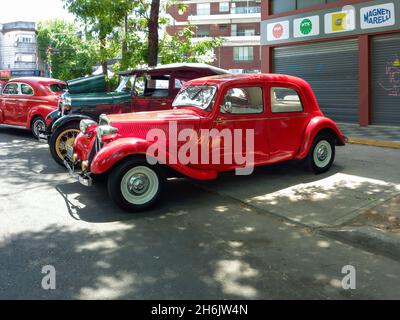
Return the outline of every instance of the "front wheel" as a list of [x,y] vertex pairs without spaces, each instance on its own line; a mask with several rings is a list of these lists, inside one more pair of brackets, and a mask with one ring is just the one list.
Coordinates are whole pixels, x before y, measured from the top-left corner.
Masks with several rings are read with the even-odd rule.
[[31,125],[31,131],[33,136],[37,139],[39,138],[39,135],[41,131],[45,131],[46,127],[46,123],[44,119],[40,116],[37,116],[32,120]]
[[51,135],[49,143],[50,151],[53,158],[59,165],[64,166],[63,162],[66,155],[67,155],[67,151],[69,147],[73,147],[74,142],[76,137],[80,131],[78,122],[73,122],[59,128]]
[[108,191],[111,198],[121,209],[130,212],[144,211],[152,207],[157,201],[159,199],[164,182],[164,176],[159,166],[152,166],[143,161],[137,160],[127,160],[116,167],[110,174],[108,180]]
[[306,160],[309,169],[315,173],[319,174],[327,172],[331,167],[334,161],[335,157],[335,145],[333,139],[327,136],[320,135],[315,138],[312,146]]

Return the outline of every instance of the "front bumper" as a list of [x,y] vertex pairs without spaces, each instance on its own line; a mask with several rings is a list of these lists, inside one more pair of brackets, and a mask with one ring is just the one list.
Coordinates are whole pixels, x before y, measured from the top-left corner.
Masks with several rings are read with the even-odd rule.
[[93,180],[90,175],[90,173],[85,171],[79,172],[75,172],[75,164],[69,155],[65,156],[65,157],[63,162],[71,177],[72,177],[76,180],[83,185],[87,187],[91,187],[93,184]]

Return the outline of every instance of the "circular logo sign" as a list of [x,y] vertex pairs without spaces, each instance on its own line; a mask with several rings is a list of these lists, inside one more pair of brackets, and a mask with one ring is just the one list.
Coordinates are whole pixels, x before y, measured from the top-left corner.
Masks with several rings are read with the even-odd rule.
[[274,26],[272,32],[273,32],[273,36],[277,39],[281,38],[283,34],[283,28],[282,24],[278,23],[275,25]]
[[301,21],[300,26],[300,31],[303,35],[307,35],[311,32],[313,27],[312,22],[310,19],[305,19]]

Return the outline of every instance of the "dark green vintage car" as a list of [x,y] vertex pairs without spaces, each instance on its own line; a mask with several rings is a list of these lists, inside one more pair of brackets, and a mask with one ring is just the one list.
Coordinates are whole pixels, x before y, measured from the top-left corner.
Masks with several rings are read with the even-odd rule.
[[41,140],[45,140],[49,143],[51,154],[56,162],[62,165],[69,146],[71,146],[80,130],[80,120],[87,119],[97,122],[101,114],[110,114],[151,111],[171,109],[173,100],[178,93],[182,85],[187,81],[202,77],[229,73],[225,70],[204,64],[187,63],[185,64],[176,64],[164,65],[153,68],[140,69],[119,73],[120,81],[118,88],[112,92],[106,92],[104,76],[77,79],[68,82],[68,91],[64,93],[59,104],[59,109],[48,115],[47,119],[48,127],[41,135]]

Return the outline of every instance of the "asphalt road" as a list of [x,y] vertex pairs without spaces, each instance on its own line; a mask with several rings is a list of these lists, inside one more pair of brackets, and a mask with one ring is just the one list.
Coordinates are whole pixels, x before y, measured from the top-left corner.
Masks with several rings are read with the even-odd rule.
[[[323,177],[310,175],[294,164],[284,164],[257,170],[253,176],[241,178],[225,175],[213,182],[199,183],[183,179],[169,181],[163,201],[154,211],[133,215],[125,214],[116,208],[108,198],[105,187],[101,185],[88,189],[75,182],[51,159],[47,146],[37,142],[25,131],[0,126],[0,298],[6,299],[341,299],[400,298],[400,262],[384,255],[371,253],[367,247],[350,245],[321,235],[317,228],[345,220],[335,211],[327,212],[325,208],[336,207],[351,218],[357,210],[396,192],[400,177],[397,172],[400,151],[359,146],[348,146],[338,150],[336,163],[331,172]],[[350,264],[356,268],[356,290],[342,289],[342,267]],[[56,274],[56,290],[42,289],[42,268],[47,265],[55,266]],[[314,198],[298,189],[299,184],[320,197]],[[319,180],[327,189],[318,189],[315,185]],[[293,194],[304,197],[292,199],[291,188],[297,188]],[[326,218],[331,212],[336,219]],[[294,214],[294,208],[298,208],[299,214]],[[364,177],[361,182],[354,177]],[[350,180],[350,185],[342,185]]]

